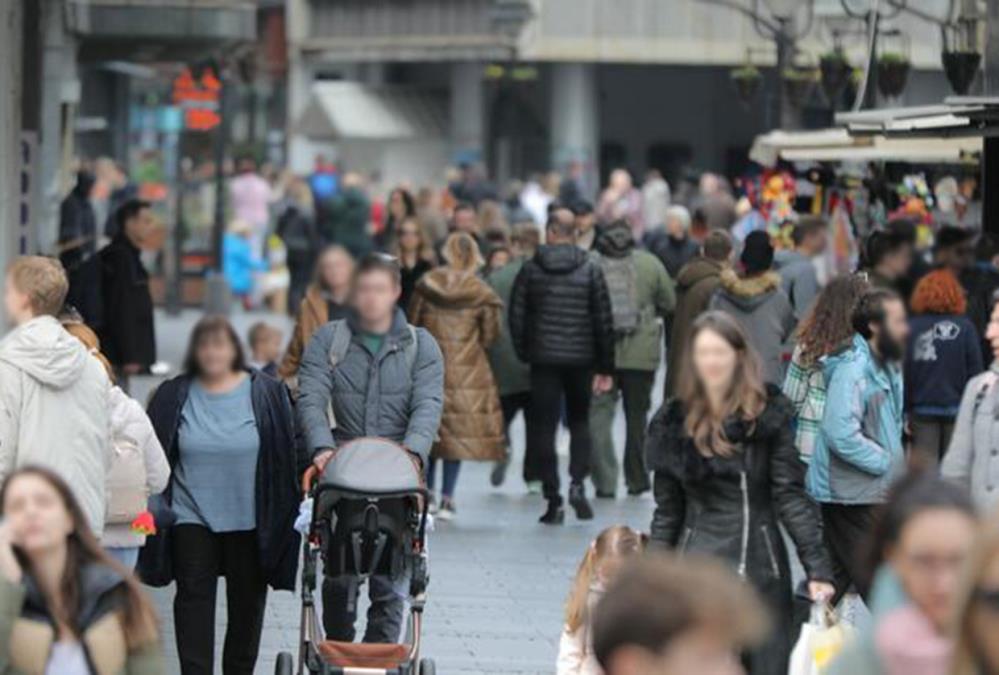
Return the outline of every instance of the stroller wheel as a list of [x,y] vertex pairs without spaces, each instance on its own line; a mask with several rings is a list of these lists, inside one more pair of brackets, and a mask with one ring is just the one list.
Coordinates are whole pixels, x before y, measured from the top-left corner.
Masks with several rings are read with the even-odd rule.
[[287,652],[280,652],[277,657],[275,667],[275,675],[293,675],[295,666],[293,656]]
[[436,671],[435,663],[432,658],[425,658],[421,660],[419,666],[419,671],[418,675],[435,675]]

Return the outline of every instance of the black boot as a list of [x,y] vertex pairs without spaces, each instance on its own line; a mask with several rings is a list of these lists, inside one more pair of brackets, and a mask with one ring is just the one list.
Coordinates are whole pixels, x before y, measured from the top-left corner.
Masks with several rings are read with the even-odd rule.
[[592,508],[585,495],[584,485],[580,483],[574,483],[570,485],[569,494],[569,503],[575,511],[578,519],[583,520],[590,520],[594,518],[594,513]]
[[563,524],[565,517],[565,512],[562,503],[561,497],[548,498],[547,504],[547,508],[544,514],[540,517],[539,522],[543,524],[552,525],[559,525]]

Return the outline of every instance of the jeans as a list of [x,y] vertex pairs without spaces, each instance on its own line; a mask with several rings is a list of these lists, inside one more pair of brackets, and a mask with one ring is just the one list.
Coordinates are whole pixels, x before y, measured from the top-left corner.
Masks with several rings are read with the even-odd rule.
[[[409,589],[409,578],[407,574],[394,581],[388,575],[374,575],[369,578],[369,605],[364,643],[397,643],[400,637]],[[358,578],[349,575],[324,579],[322,593],[323,605],[322,620],[327,639],[348,642],[353,642],[356,634],[357,604],[360,582]]]
[[431,459],[428,464],[427,473],[427,488],[432,491],[435,485],[435,477],[437,462],[442,461],[443,467],[442,496],[451,499],[454,495],[461,466],[460,460],[438,460]]
[[912,460],[919,462],[924,468],[936,468],[947,450],[954,428],[955,418],[926,416],[916,414],[911,417],[912,443]]
[[172,535],[172,556],[177,589],[174,601],[174,619],[178,653],[182,675],[213,675],[216,597],[219,576],[225,577],[228,621],[223,651],[222,668],[224,675],[253,675],[258,654],[267,593],[267,586],[259,558],[259,549],[255,530],[220,533],[215,533],[202,525],[182,524],[174,527]]
[[124,566],[127,570],[134,570],[137,563],[140,547],[106,547],[105,552]]
[[592,385],[592,373],[588,368],[576,366],[550,366],[537,364],[532,366],[531,373],[532,397],[527,422],[527,444],[535,453],[546,499],[555,500],[561,492],[555,443],[557,427],[560,419],[562,402],[564,396],[566,416],[571,437],[569,473],[573,484],[582,484],[589,474],[592,449],[591,444],[589,421]]
[[[512,449],[512,443],[509,437],[509,429],[518,412],[523,411],[526,422],[531,399],[531,392],[527,391],[500,396],[500,401],[507,437],[508,446]],[[540,473],[537,464],[536,454],[529,443],[526,443],[523,467],[523,478],[525,482],[539,481]],[[509,463],[509,456],[502,462]]]
[[626,485],[630,493],[635,494],[647,491],[651,488],[644,452],[645,437],[648,414],[651,404],[651,393],[655,376],[654,372],[631,370],[623,370],[615,373],[614,388],[610,392],[594,396],[591,409],[590,426],[593,443],[593,467],[592,480],[598,493],[611,496],[615,494],[618,483],[618,464],[612,434],[617,402],[622,397],[626,421],[626,440],[624,452],[624,469]]

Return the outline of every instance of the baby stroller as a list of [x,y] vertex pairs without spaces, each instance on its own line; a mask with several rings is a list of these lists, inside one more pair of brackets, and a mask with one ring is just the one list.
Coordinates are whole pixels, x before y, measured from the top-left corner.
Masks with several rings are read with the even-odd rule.
[[[420,658],[422,618],[429,575],[426,547],[427,493],[422,473],[402,446],[384,439],[364,438],[342,445],[320,476],[313,466],[303,478],[303,491],[313,499],[311,526],[303,545],[302,604],[299,653],[297,675],[436,675],[432,659]],[[407,644],[364,644],[325,640],[314,601],[317,578],[317,558],[321,553],[327,577],[352,576],[359,583],[374,574],[387,574],[396,578],[410,571],[410,639]],[[284,652],[278,655],[275,675],[292,675],[296,670],[292,654]]]

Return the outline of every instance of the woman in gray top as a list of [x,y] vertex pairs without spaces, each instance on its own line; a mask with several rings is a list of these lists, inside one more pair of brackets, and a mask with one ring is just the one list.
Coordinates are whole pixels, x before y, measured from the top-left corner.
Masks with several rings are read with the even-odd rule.
[[[166,534],[151,538],[140,559],[139,571],[145,580],[161,585],[176,580],[174,615],[178,651],[182,672],[213,672],[215,598],[218,576],[226,577],[228,623],[223,654],[223,671],[251,675],[257,658],[268,584],[276,589],[293,589],[299,539],[292,526],[300,497],[298,478],[308,459],[296,453],[290,403],[283,383],[247,370],[241,344],[231,325],[224,318],[212,317],[201,320],[192,333],[184,374],[163,384],[150,404],[149,414],[174,471],[166,496],[177,519]],[[169,559],[171,569],[162,569],[162,558]]]

